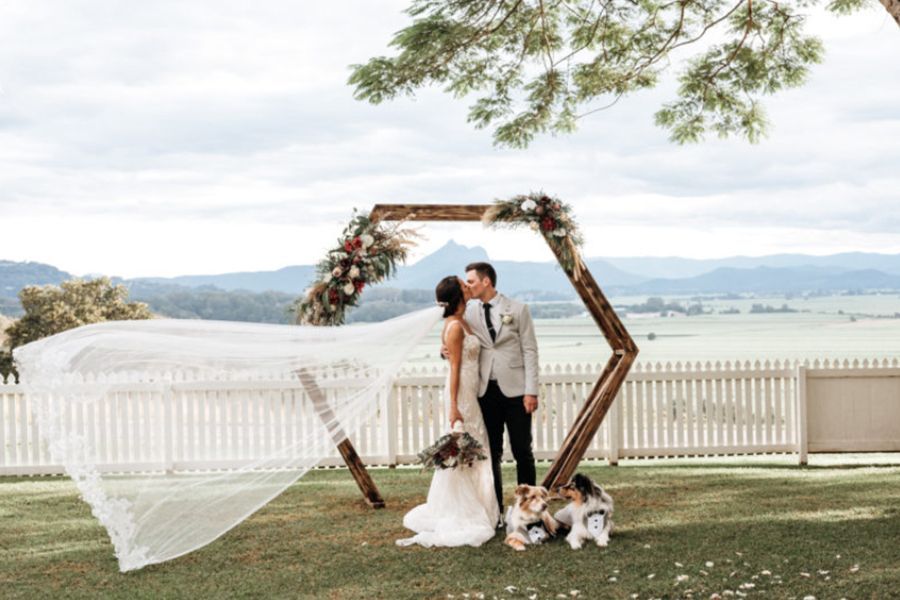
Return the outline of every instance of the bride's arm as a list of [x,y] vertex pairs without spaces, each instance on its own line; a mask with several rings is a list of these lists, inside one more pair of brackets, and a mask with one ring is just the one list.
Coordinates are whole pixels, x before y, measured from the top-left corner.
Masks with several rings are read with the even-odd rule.
[[450,402],[449,421],[451,428],[456,420],[463,421],[463,417],[459,411],[457,401],[458,395],[464,333],[461,326],[450,326],[446,336],[446,344],[449,352],[450,374],[449,384]]

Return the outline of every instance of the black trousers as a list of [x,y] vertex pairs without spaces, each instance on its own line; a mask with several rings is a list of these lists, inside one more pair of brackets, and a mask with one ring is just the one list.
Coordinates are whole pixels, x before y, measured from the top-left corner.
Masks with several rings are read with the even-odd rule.
[[504,506],[500,465],[503,453],[503,434],[505,425],[508,431],[512,453],[516,461],[517,471],[517,480],[519,484],[535,485],[536,481],[535,461],[532,450],[532,415],[526,412],[522,396],[511,398],[504,396],[497,382],[492,380],[488,385],[485,395],[478,398],[486,428],[490,445],[493,476],[498,503],[502,514]]

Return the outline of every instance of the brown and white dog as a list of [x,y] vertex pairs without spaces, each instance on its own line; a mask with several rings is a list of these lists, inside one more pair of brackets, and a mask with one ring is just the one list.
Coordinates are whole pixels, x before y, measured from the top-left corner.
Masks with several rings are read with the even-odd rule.
[[507,536],[504,543],[518,551],[524,551],[527,544],[539,544],[546,539],[555,536],[558,528],[558,524],[548,511],[549,505],[549,494],[547,489],[541,486],[533,486],[521,484],[515,489],[515,503],[507,510],[506,519],[506,526]]
[[561,527],[570,529],[566,539],[572,549],[580,549],[584,541],[593,539],[598,546],[603,547],[607,546],[612,528],[613,500],[602,488],[587,476],[577,473],[571,482],[559,488],[559,495],[570,500],[569,504],[554,515]]

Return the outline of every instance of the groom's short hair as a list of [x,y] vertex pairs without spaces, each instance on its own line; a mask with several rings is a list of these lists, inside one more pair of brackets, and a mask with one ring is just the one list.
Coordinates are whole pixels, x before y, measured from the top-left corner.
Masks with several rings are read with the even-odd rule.
[[481,278],[488,277],[491,282],[493,287],[496,287],[497,277],[496,272],[493,266],[486,262],[474,262],[466,266],[465,271],[467,272],[472,270],[476,271]]

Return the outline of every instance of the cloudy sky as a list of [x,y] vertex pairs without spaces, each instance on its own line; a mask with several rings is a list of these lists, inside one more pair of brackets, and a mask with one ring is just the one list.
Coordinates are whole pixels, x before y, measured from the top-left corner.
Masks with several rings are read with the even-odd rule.
[[[126,277],[271,269],[317,261],[356,207],[365,210],[378,202],[479,203],[541,188],[571,202],[586,234],[588,256],[674,255],[700,257],[799,252],[822,254],[844,251],[900,252],[900,72],[893,57],[900,56],[900,31],[880,6],[850,18],[814,15],[810,28],[826,42],[827,56],[805,87],[768,99],[766,106],[774,127],[762,144],[713,140],[697,146],[675,147],[653,123],[653,112],[671,96],[671,82],[591,117],[574,136],[540,138],[528,151],[495,149],[488,131],[475,131],[465,123],[466,104],[434,90],[378,107],[354,101],[346,84],[348,65],[385,52],[390,35],[407,23],[402,0],[351,0],[328,2],[83,1],[45,2],[7,0],[0,11],[0,259],[47,262],[76,274],[101,273]],[[485,233],[477,224],[426,226],[420,256],[450,240],[485,246],[495,259],[550,259],[545,246],[527,233]]]

